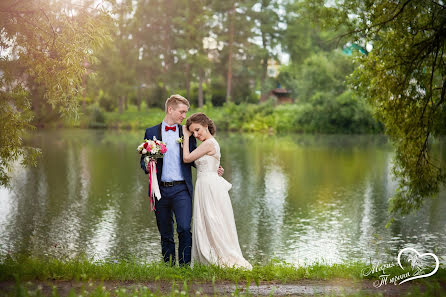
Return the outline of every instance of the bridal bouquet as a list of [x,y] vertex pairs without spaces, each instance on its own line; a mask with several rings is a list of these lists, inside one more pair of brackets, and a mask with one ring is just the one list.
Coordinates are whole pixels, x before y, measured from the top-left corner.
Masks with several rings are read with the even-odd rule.
[[144,160],[149,176],[149,196],[151,208],[151,211],[155,210],[155,203],[154,199],[155,197],[159,200],[161,197],[157,178],[156,161],[158,158],[162,158],[165,153],[167,152],[167,148],[165,143],[156,139],[156,137],[153,137],[153,140],[145,140],[142,144],[137,147],[137,151],[141,154],[145,156]]
[[155,160],[159,158],[162,158],[165,153],[167,152],[167,148],[165,143],[161,141],[156,139],[154,136],[153,140],[146,140],[141,144],[137,147],[137,151],[141,154],[145,156],[144,160],[147,166],[150,160]]

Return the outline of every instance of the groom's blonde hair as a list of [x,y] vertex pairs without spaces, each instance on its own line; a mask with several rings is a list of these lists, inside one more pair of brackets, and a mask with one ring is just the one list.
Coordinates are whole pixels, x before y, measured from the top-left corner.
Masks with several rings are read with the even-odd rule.
[[167,114],[168,108],[168,107],[173,106],[171,107],[176,108],[180,103],[184,104],[189,108],[190,108],[190,104],[188,100],[184,97],[178,94],[173,94],[175,95],[172,95],[166,100],[165,105],[165,111]]

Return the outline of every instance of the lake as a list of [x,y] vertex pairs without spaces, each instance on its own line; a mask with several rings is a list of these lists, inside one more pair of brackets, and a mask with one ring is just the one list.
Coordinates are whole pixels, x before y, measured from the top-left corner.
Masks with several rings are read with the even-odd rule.
[[[429,201],[418,213],[398,218],[388,229],[384,228],[390,216],[387,211],[389,198],[394,194],[398,184],[392,178],[392,159],[394,155],[392,148],[384,136],[364,135],[299,135],[271,136],[260,134],[221,134],[216,137],[221,147],[224,177],[234,185],[230,192],[242,253],[253,263],[264,263],[273,259],[295,264],[322,262],[327,263],[340,263],[352,260],[379,262],[394,261],[400,248],[413,247],[420,252],[434,252],[442,263],[446,263],[446,191],[442,191],[436,199]],[[22,168],[18,163],[13,166],[10,188],[0,188],[0,257],[10,254],[22,253],[37,256],[49,255],[64,259],[84,255],[99,260],[116,260],[134,257],[143,261],[160,261],[160,238],[147,195],[148,178],[140,168],[136,147],[143,141],[144,131],[63,130],[38,130],[30,136],[27,142],[42,149],[42,155],[36,168]],[[446,153],[445,141],[435,144],[435,150],[443,157]]]

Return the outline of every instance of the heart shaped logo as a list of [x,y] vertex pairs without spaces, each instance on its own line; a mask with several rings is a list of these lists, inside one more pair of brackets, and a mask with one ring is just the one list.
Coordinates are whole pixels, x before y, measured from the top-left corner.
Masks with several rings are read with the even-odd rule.
[[435,259],[436,263],[435,269],[431,272],[427,274],[423,274],[414,276],[406,279],[400,282],[399,284],[401,284],[405,282],[419,278],[423,278],[428,277],[436,273],[439,267],[439,260],[437,256],[435,254],[431,253],[426,253],[422,254],[418,253],[415,249],[411,248],[405,248],[401,250],[400,251],[397,258],[397,260],[399,265],[403,270],[403,266],[401,264],[401,256],[404,252],[409,251],[415,252],[419,259],[428,256],[432,257]]

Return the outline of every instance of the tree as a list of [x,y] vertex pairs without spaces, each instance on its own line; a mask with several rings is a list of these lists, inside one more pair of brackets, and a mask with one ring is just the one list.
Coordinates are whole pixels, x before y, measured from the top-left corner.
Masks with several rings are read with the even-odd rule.
[[87,59],[91,64],[94,60],[94,53],[108,38],[107,24],[110,20],[106,13],[98,9],[89,8],[88,3],[84,6],[70,6],[61,1],[20,1],[6,0],[1,2],[0,7],[1,40],[0,46],[7,50],[1,55],[0,103],[0,184],[8,185],[8,172],[12,163],[20,159],[23,165],[35,163],[39,152],[37,148],[26,147],[23,143],[23,139],[27,131],[33,127],[30,123],[33,116],[31,108],[33,92],[36,88],[42,92],[42,97],[34,97],[40,100],[47,102],[62,114],[76,117],[81,94],[82,82],[86,70],[84,64]]
[[346,0],[338,3],[337,7],[325,5],[324,1],[306,1],[306,7],[312,10],[314,15],[323,16],[328,21],[324,24],[335,27],[346,23],[349,27],[349,33],[339,37],[341,41],[352,41],[365,47],[369,43],[373,48],[368,55],[357,55],[358,66],[351,77],[352,86],[373,105],[377,116],[384,123],[386,132],[394,144],[396,151],[394,173],[399,183],[399,187],[390,204],[390,210],[394,213],[406,214],[421,207],[428,197],[434,197],[438,194],[440,187],[446,183],[445,164],[434,159],[430,148],[433,139],[445,133],[446,115],[446,6],[443,1],[421,0],[387,1],[383,0],[373,1]]
[[[176,41],[175,36],[180,28],[176,27],[175,19],[179,13],[179,7],[171,0],[166,1],[162,0],[144,0],[136,2],[131,33],[134,41],[138,45],[139,57],[138,67],[144,73],[142,82],[148,86],[157,93],[154,97],[162,107],[161,101],[168,97],[168,92],[179,84],[179,72],[175,71],[176,51]],[[184,74],[183,70],[180,74]]]
[[103,92],[104,96],[102,102],[102,106],[109,110],[117,107],[120,113],[127,109],[129,99],[132,95],[136,94],[139,86],[137,78],[138,54],[138,50],[137,41],[134,40],[134,25],[131,16],[134,10],[132,2],[128,0],[117,3],[111,1],[113,15],[116,20],[111,35],[112,41],[102,48],[98,55],[98,64],[93,68],[97,75],[95,79],[97,83],[92,87],[96,89],[96,93]]
[[315,21],[315,18],[325,18],[325,15],[320,15],[314,16],[316,8],[315,7],[319,8],[323,3],[317,2],[314,8],[311,1],[293,1],[285,6],[287,13],[285,17],[286,25],[286,29],[281,39],[281,43],[284,49],[289,53],[291,62],[299,66],[307,58],[314,53],[325,52],[331,52],[339,46],[334,41],[335,37],[345,30],[342,24],[336,28],[327,26],[323,27],[320,21]]
[[266,99],[269,90],[266,88],[267,70],[268,66],[268,62],[273,55],[273,50],[278,44],[280,31],[279,26],[280,18],[278,13],[279,7],[278,1],[274,0],[262,0],[260,3],[260,11],[253,16],[256,20],[256,26],[259,30],[259,34],[261,39],[262,47],[260,55],[261,55],[261,62],[262,66],[260,81],[260,88],[262,95],[263,99]]
[[[225,90],[224,101],[240,102],[246,97],[246,93],[249,92],[250,80],[256,80],[259,72],[256,68],[260,63],[258,45],[253,41],[255,24],[252,11],[255,1],[251,0],[237,1],[217,1],[213,0],[211,6],[211,8],[214,13],[214,17],[211,28],[211,36],[216,37],[216,42],[222,47],[218,46],[218,56],[214,59],[212,83],[215,86],[225,85]],[[216,90],[213,86],[212,90],[214,99],[221,90]],[[218,104],[222,102],[215,102]]]
[[347,76],[353,72],[353,62],[351,58],[340,53],[340,51],[333,51],[327,52],[313,53],[301,63],[292,63],[284,68],[279,75],[279,80],[284,82],[285,87],[292,91],[296,99],[300,102],[308,102],[313,95],[317,92],[331,93],[336,97],[348,89],[346,82]]
[[[186,96],[191,102],[195,102],[195,98],[192,98],[191,89],[191,82],[198,79],[198,88],[197,101],[198,107],[202,107],[204,103],[204,96],[203,87],[206,73],[210,68],[210,62],[204,46],[204,40],[209,37],[210,24],[212,16],[212,12],[209,6],[209,1],[204,0],[198,1],[187,0],[183,2],[178,3],[180,14],[175,20],[175,24],[179,29],[176,38],[178,57],[179,63],[184,70]],[[181,72],[181,68],[178,70]]]
[[228,33],[229,37],[228,50],[227,83],[226,98],[226,102],[230,102],[231,100],[231,94],[232,88],[231,90],[232,78],[232,64],[233,56],[234,48],[233,50],[234,44],[234,34],[235,36],[234,28],[236,8],[236,4],[234,0],[233,2],[227,13],[227,17],[229,21],[229,28]]

